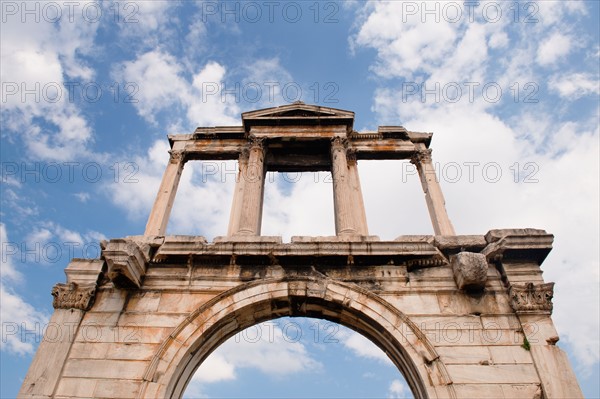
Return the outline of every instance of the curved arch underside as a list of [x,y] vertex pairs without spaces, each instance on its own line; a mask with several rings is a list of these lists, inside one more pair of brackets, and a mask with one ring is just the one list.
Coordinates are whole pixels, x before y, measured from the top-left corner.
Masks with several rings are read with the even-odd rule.
[[[443,362],[439,362],[439,356],[422,332],[401,312],[380,297],[357,286],[315,277],[300,277],[286,280],[264,280],[245,283],[221,294],[204,304],[190,314],[162,344],[154,356],[144,375],[144,383],[138,397],[148,397],[149,392],[156,392],[155,397],[179,398],[198,367],[216,348],[236,333],[260,322],[286,316],[296,317],[303,316],[325,319],[347,326],[368,338],[385,352],[402,373],[416,398],[457,397]],[[151,389],[147,389],[150,384],[157,384]]]

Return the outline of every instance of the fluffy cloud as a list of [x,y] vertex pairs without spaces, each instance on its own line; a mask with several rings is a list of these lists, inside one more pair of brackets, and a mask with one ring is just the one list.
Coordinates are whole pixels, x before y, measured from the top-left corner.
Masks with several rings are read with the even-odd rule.
[[391,363],[391,361],[379,347],[362,335],[351,330],[343,329],[340,335],[342,341],[344,345],[353,352],[356,356],[373,359],[386,363]]
[[391,382],[388,391],[388,398],[392,399],[409,398],[413,397],[411,392],[405,382],[396,379]]
[[69,160],[88,153],[89,146],[93,138],[93,133],[86,119],[75,102],[69,99],[69,93],[74,91],[75,86],[70,85],[69,81],[91,81],[94,77],[94,71],[87,65],[86,58],[90,53],[99,24],[86,21],[81,11],[87,2],[79,3],[79,12],[69,11],[67,4],[52,3],[62,16],[55,24],[53,15],[47,16],[42,13],[41,3],[36,3],[37,10],[23,19],[21,13],[3,15],[3,22],[1,44],[1,60],[0,76],[3,94],[2,103],[3,128],[22,138],[30,150],[32,156],[52,160]]
[[285,326],[281,327],[278,322],[265,322],[249,328],[237,334],[222,345],[205,360],[195,373],[185,393],[185,397],[194,397],[201,396],[202,388],[207,384],[223,381],[233,380],[237,378],[236,369],[247,368],[253,368],[272,378],[278,378],[293,374],[305,372],[313,372],[321,370],[322,364],[313,359],[305,346],[291,335],[285,332]]
[[113,71],[114,78],[125,83],[134,82],[139,88],[138,102],[133,103],[141,117],[156,125],[156,114],[162,111],[169,111],[168,122],[189,130],[199,126],[224,125],[234,125],[239,124],[238,116],[240,112],[238,104],[239,99],[234,96],[223,94],[226,71],[225,66],[213,61],[209,61],[200,69],[191,73],[191,79],[185,78],[189,73],[174,56],[159,49],[155,49],[139,56],[134,60],[125,62]]
[[[459,234],[481,234],[492,228],[519,226],[543,228],[556,235],[555,248],[543,266],[546,281],[557,281],[554,319],[561,336],[574,347],[573,351],[582,370],[598,362],[600,349],[597,334],[599,318],[588,316],[600,314],[598,292],[598,208],[598,124],[593,116],[578,115],[578,120],[571,120],[556,110],[552,100],[537,97],[539,105],[524,104],[515,106],[510,116],[501,118],[504,102],[490,102],[481,97],[453,103],[445,98],[407,101],[402,82],[420,76],[432,88],[436,82],[497,82],[505,89],[515,82],[544,82],[544,72],[531,62],[534,58],[545,67],[551,66],[574,52],[571,39],[573,32],[557,33],[560,13],[585,16],[585,6],[580,2],[569,5],[559,2],[539,2],[538,25],[485,24],[482,20],[467,24],[442,25],[431,32],[427,23],[392,24],[402,18],[402,5],[385,3],[364,7],[354,42],[355,46],[375,48],[379,54],[373,70],[382,77],[390,80],[374,94],[374,108],[381,124],[402,124],[411,130],[435,132],[432,145],[449,213]],[[383,166],[370,166],[361,172],[366,205],[372,231],[386,230],[386,226],[410,226],[411,233],[424,224],[409,215],[402,222],[389,213],[388,209],[396,209],[401,198],[401,208],[423,210],[422,198],[400,196],[394,185],[390,185],[391,195],[371,197],[371,191],[386,189],[373,181],[395,182],[415,172],[405,168],[392,173]],[[564,97],[575,98],[597,90],[596,74],[587,73],[583,64],[580,70],[550,78],[550,89]],[[456,49],[452,55],[439,48],[433,55],[424,50],[429,37],[436,34]],[[510,51],[502,54],[496,52],[510,39]],[[582,300],[588,305],[584,311],[579,307]],[[421,40],[408,40],[423,34]],[[576,297],[566,292],[579,292]],[[420,52],[409,60],[403,59]],[[467,60],[473,56],[473,65]]]
[[549,82],[550,89],[558,93],[561,97],[565,97],[569,99],[577,99],[589,95],[596,95],[600,94],[600,82],[598,79],[598,75],[593,75],[589,73],[574,73],[570,74],[558,74],[552,76]]
[[7,249],[12,248],[4,223],[0,225],[0,324],[2,328],[2,340],[0,344],[0,350],[21,355],[32,354],[34,350],[34,343],[31,337],[42,331],[48,320],[48,315],[36,309],[15,292],[14,286],[23,282],[22,275],[15,267],[12,261],[14,256],[13,252],[7,253]]
[[554,63],[569,54],[571,47],[571,43],[572,41],[570,37],[561,33],[556,32],[545,39],[543,43],[538,47],[537,60],[540,64],[546,66]]

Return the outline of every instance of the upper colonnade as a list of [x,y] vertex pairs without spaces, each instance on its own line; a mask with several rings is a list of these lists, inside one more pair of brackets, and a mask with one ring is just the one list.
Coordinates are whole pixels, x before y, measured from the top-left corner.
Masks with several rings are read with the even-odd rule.
[[415,164],[418,171],[435,235],[456,235],[446,210],[444,198],[432,162],[430,145],[432,134],[408,131],[403,126],[380,126],[376,132],[355,132],[354,127],[354,112],[296,102],[292,104],[242,113],[242,126],[200,127],[192,134],[169,135],[170,150],[170,160],[167,166],[145,230],[145,236],[164,236],[184,164],[193,160],[238,160],[239,169],[233,198],[227,237],[260,236],[261,228],[265,175],[267,171],[286,172],[306,172],[329,171],[332,175],[336,236],[369,236],[368,228],[357,165],[358,160],[408,159]]

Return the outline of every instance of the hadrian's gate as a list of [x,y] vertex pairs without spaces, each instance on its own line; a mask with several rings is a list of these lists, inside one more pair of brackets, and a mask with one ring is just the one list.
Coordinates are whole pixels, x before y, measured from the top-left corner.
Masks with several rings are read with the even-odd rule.
[[[100,260],[73,259],[66,269],[67,282],[54,286],[52,325],[60,327],[60,339],[44,337],[19,393],[20,397],[89,398],[179,398],[197,367],[219,345],[239,331],[260,322],[284,316],[310,316],[334,321],[358,331],[380,347],[401,371],[417,398],[546,398],[583,397],[565,353],[554,344],[559,340],[551,319],[553,284],[544,282],[540,265],[551,249],[553,236],[540,229],[495,229],[481,235],[456,235],[446,212],[443,195],[435,175],[429,145],[433,134],[412,132],[400,126],[380,126],[377,132],[359,133],[353,130],[354,113],[342,110],[296,103],[289,105],[243,113],[241,126],[199,128],[191,135],[170,135],[170,158],[144,234],[104,242]],[[425,236],[400,236],[392,241],[383,241],[368,232],[357,166],[362,159],[410,159],[418,170],[435,235]],[[265,172],[330,171],[332,176],[336,236],[326,237],[295,236],[286,244],[280,237],[260,236]],[[238,159],[239,169],[227,235],[208,242],[201,236],[166,235],[166,228],[184,164],[189,161]]]

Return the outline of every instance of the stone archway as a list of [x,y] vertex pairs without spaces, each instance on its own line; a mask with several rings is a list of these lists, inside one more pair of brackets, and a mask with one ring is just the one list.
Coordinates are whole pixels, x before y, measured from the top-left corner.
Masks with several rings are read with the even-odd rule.
[[360,333],[372,341],[386,353],[404,376],[416,398],[456,397],[446,369],[435,349],[414,323],[404,314],[381,298],[357,286],[317,277],[301,277],[283,280],[265,280],[246,283],[223,293],[209,301],[190,314],[164,341],[154,356],[144,376],[145,383],[138,397],[177,398],[182,396],[186,386],[200,364],[220,345],[236,333],[255,324],[283,316],[305,316],[326,319],[346,326]]
[[[432,133],[412,132],[401,126],[380,126],[377,131],[357,133],[354,129],[354,112],[299,103],[289,105],[243,113],[241,126],[198,128],[191,134],[169,136],[170,156],[144,235],[113,239],[102,244],[101,258],[93,260],[74,259],[66,269],[67,284],[57,283],[52,292],[55,311],[50,322],[65,332],[59,339],[43,339],[22,386],[19,397],[69,398],[98,397],[139,398],[180,397],[195,369],[220,344],[235,333],[260,322],[283,316],[311,316],[335,321],[361,333],[385,351],[405,377],[416,398],[469,397],[583,397],[565,353],[555,345],[559,338],[551,319],[553,284],[544,281],[540,266],[552,247],[553,236],[540,229],[491,230],[486,235],[456,235],[447,213],[431,157]],[[402,236],[386,241],[368,232],[357,168],[358,159],[410,159],[419,173],[435,236]],[[260,234],[265,171],[332,172],[336,236],[327,237],[293,236],[290,243]],[[228,235],[209,242],[202,236],[164,235],[180,177],[186,161],[238,159],[239,171],[233,198]],[[85,333],[91,325],[99,334],[90,339]],[[131,341],[131,326],[135,326],[135,340]]]

